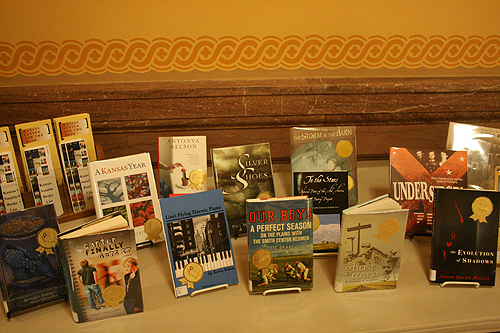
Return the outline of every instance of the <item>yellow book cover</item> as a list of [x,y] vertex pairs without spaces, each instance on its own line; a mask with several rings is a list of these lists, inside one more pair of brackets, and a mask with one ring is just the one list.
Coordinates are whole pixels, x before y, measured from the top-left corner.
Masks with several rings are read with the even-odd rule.
[[64,142],[80,140],[84,140],[88,154],[89,161],[93,161],[97,160],[96,152],[94,142],[92,129],[91,125],[90,116],[88,113],[82,113],[69,116],[54,118],[53,120],[57,141],[60,144]]
[[4,127],[0,127],[0,214],[9,213],[24,209],[24,205],[22,199],[22,186],[21,175],[17,163],[14,148],[12,144],[12,140],[8,126]]
[[58,216],[64,213],[59,192],[58,186],[63,183],[63,175],[59,161],[51,120],[47,119],[34,122],[19,124],[15,125],[16,133],[18,137],[19,148],[26,177],[30,184],[34,200],[35,206],[39,206],[53,202]]
[[90,162],[97,160],[89,114],[83,113],[64,117],[54,118],[53,121],[62,165],[73,212],[83,211],[90,209],[94,209],[94,205],[87,165]]

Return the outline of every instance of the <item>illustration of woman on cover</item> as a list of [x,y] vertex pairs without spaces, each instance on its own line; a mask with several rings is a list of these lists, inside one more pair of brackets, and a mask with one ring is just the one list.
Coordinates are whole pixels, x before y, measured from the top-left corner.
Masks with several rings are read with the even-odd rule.
[[125,288],[126,294],[124,300],[124,307],[127,314],[137,313],[143,311],[143,307],[142,294],[141,288],[140,275],[138,263],[136,259],[132,257],[130,257],[123,262],[123,266],[127,272],[124,276]]

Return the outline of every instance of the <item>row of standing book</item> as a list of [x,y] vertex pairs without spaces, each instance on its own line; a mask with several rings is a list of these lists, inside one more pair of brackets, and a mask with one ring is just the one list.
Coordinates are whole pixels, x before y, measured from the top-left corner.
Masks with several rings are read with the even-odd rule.
[[[488,155],[496,150],[500,130],[450,123],[448,149],[430,150],[390,148],[390,181],[388,194],[357,206],[356,141],[355,126],[325,128],[290,128],[292,192],[290,197],[275,198],[273,175],[269,143],[211,149],[215,190],[208,190],[205,136],[158,138],[158,190],[148,153],[98,161],[88,160],[73,165],[86,169],[87,184],[98,220],[59,234],[56,203],[44,203],[32,209],[19,210],[0,215],[0,234],[1,284],[5,311],[9,313],[68,296],[75,322],[87,321],[143,311],[137,246],[164,241],[167,249],[176,298],[239,283],[230,237],[248,236],[249,289],[251,293],[267,293],[313,288],[313,256],[338,253],[334,290],[338,292],[396,288],[404,238],[419,235],[433,235],[430,276],[432,282],[457,282],[493,286],[495,280],[499,219],[500,192],[486,190],[495,182],[494,161],[490,158],[485,168],[477,149],[478,144]],[[91,138],[77,136],[69,140],[87,148]],[[64,150],[60,144],[61,160],[64,166]],[[15,160],[11,151],[7,161]],[[74,152],[67,165],[72,166]]]

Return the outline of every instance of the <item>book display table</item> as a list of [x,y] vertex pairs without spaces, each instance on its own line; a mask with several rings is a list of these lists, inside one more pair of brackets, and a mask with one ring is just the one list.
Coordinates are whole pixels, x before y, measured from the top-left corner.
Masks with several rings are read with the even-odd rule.
[[[412,240],[405,240],[398,284],[396,289],[345,293],[336,293],[333,288],[337,256],[333,255],[314,258],[314,289],[301,292],[276,293],[268,295],[250,295],[248,291],[248,268],[247,237],[241,237],[232,241],[240,284],[224,289],[219,289],[175,300],[165,245],[161,243],[138,250],[144,305],[143,313],[78,324],[72,321],[69,304],[62,301],[22,313],[15,314],[9,321],[5,315],[0,315],[0,325],[2,332],[24,332],[46,330],[53,332],[111,332],[126,331],[159,332],[298,332],[302,331],[329,332],[490,332],[500,330],[500,282],[497,275],[496,287],[451,286],[441,287],[437,284],[430,284],[428,278],[430,259],[430,237],[416,237]],[[360,195],[360,203],[388,191],[388,161],[361,162],[358,166]],[[275,166],[277,195],[287,194],[289,181],[289,165]],[[68,228],[76,221],[68,222]]]

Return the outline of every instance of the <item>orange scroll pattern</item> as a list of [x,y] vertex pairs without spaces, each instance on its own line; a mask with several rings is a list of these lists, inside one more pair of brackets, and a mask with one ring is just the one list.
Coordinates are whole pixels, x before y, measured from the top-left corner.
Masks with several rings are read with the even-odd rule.
[[153,71],[161,72],[176,71],[185,72],[195,70],[205,71],[241,69],[245,70],[282,68],[287,69],[315,69],[322,68],[331,69],[346,68],[350,69],[365,68],[371,69],[382,68],[394,69],[401,68],[463,68],[483,67],[490,68],[500,65],[500,36],[453,36],[448,38],[441,36],[428,37],[416,35],[410,37],[398,36],[387,37],[375,36],[370,37],[356,36],[345,38],[341,36],[333,36],[326,38],[316,35],[307,37],[291,36],[280,38],[271,36],[263,38],[248,36],[241,38],[230,37],[215,38],[206,36],[195,39],[184,37],[172,40],[161,38],[151,40],[143,39],[135,39],[128,41],[116,39],[107,41],[91,39],[84,42],[69,40],[59,43],[48,41],[37,43],[25,41],[14,44],[0,42],[0,76],[12,77],[18,75],[32,76],[41,74],[50,75],[68,74],[72,75],[133,72],[142,73]]

